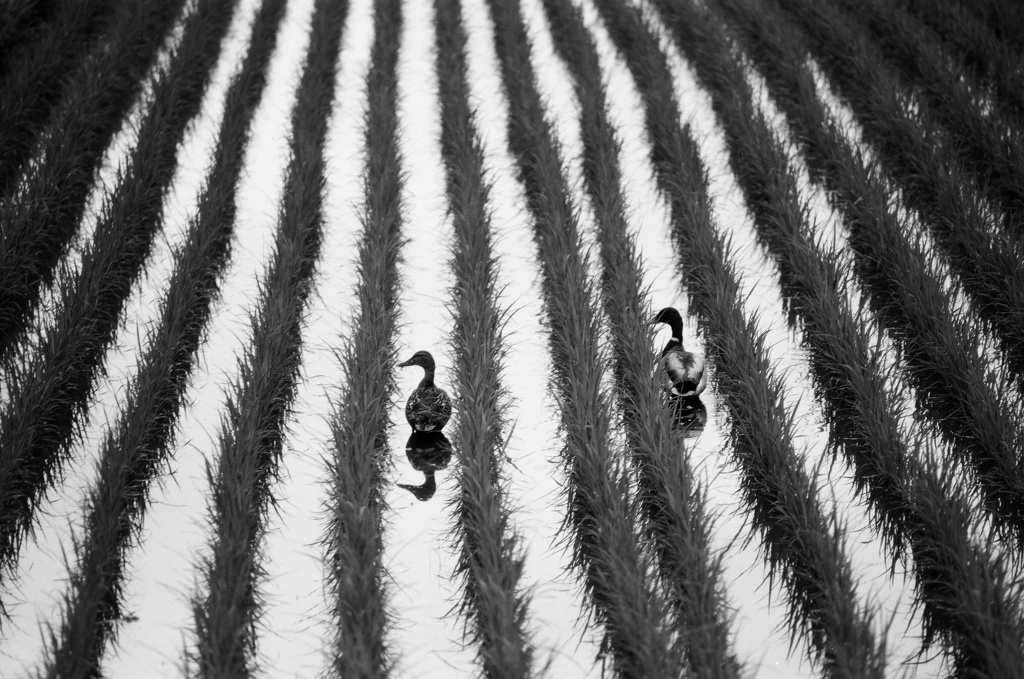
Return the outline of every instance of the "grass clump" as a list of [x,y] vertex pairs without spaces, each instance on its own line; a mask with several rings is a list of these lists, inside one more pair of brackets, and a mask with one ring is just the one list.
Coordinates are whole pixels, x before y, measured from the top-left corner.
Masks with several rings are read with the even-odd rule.
[[103,155],[133,101],[142,91],[143,78],[155,62],[161,45],[186,1],[147,0],[120,4],[115,11],[107,36],[89,55],[66,84],[61,99],[17,191],[0,204],[0,359],[7,355],[24,332],[37,305],[41,287],[52,283],[55,269],[77,231]]
[[1016,119],[1018,131],[1024,120],[1024,84],[1017,76],[1024,68],[1020,55],[993,33],[981,18],[963,8],[941,0],[902,0],[900,5],[935,32],[943,42],[943,46],[955,54],[965,72],[978,87],[979,96],[991,96],[1005,116],[1011,116]]
[[879,677],[884,675],[884,645],[875,640],[871,611],[857,602],[850,562],[844,551],[842,527],[818,505],[818,485],[806,475],[804,458],[794,450],[792,419],[784,407],[782,379],[774,373],[754,318],[744,318],[738,281],[712,217],[706,172],[688,128],[683,129],[666,57],[657,47],[658,41],[637,10],[603,0],[596,2],[616,46],[623,52],[646,106],[645,119],[657,181],[670,206],[680,270],[690,296],[690,308],[700,316],[716,382],[731,419],[730,437],[735,458],[742,474],[741,487],[753,528],[761,532],[764,553],[773,575],[784,584],[789,605],[788,618],[794,640],[802,639],[829,677]]
[[[830,428],[831,452],[844,455],[851,468],[858,491],[869,499],[892,566],[913,555],[919,605],[924,617],[926,647],[939,637],[950,651],[958,676],[1009,676],[1005,671],[1024,662],[1018,588],[1009,583],[1003,562],[972,543],[969,526],[974,522],[970,504],[952,474],[942,472],[903,443],[897,417],[901,404],[884,389],[886,378],[863,318],[852,313],[847,294],[848,281],[837,266],[837,256],[815,243],[797,187],[797,179],[784,150],[761,111],[756,108],[745,74],[718,26],[718,17],[683,3],[671,4],[657,1],[662,15],[712,96],[712,103],[725,132],[732,167],[751,207],[759,239],[779,263],[783,293],[791,311],[791,322],[802,321],[805,345],[809,349],[816,390],[823,401]],[[765,13],[750,5],[744,26],[751,31],[765,31]],[[814,94],[813,82],[789,82],[796,92]],[[776,52],[790,49],[800,41],[785,39],[775,44]]]
[[845,9],[843,16],[849,26],[860,24],[869,30],[879,50],[923,99],[919,103],[923,117],[932,119],[943,126],[956,148],[956,157],[974,173],[980,186],[994,203],[1002,207],[1016,236],[1024,236],[1024,139],[1020,131],[1009,130],[998,109],[993,113],[983,113],[977,94],[957,61],[948,59],[941,46],[921,23],[893,4],[871,0],[863,3],[833,0]]
[[[797,106],[786,94],[800,91],[776,84],[771,88],[796,130],[812,173],[834,193],[833,200],[849,231],[849,244],[855,255],[855,270],[869,296],[869,304],[902,351],[910,381],[917,390],[918,411],[933,421],[957,454],[973,471],[980,491],[997,527],[1019,544],[1024,534],[1024,471],[1018,453],[1024,440],[1024,430],[1014,413],[1019,410],[989,375],[977,341],[978,329],[967,315],[955,313],[926,253],[907,236],[897,216],[886,183],[854,154],[835,125],[827,122],[822,108]],[[852,34],[825,5],[786,0],[789,10],[800,13],[812,48],[856,109],[867,111],[872,103],[895,98],[897,93],[863,39]]]
[[76,435],[93,387],[94,376],[115,333],[120,312],[160,226],[163,198],[176,169],[176,149],[189,121],[197,112],[234,10],[234,2],[201,0],[185,21],[182,39],[157,81],[150,111],[141,125],[138,142],[121,174],[117,187],[103,209],[92,244],[84,251],[79,271],[62,271],[58,283],[57,306],[52,323],[44,329],[38,345],[24,349],[6,375],[8,398],[0,410],[0,566],[12,567],[43,491],[60,473],[63,460]]
[[151,482],[167,459],[176,422],[195,359],[218,289],[219,277],[229,257],[236,212],[235,193],[251,121],[265,85],[266,72],[285,5],[284,0],[266,0],[255,18],[252,40],[241,70],[229,87],[214,161],[183,247],[176,254],[175,267],[158,326],[150,334],[151,339],[117,421],[103,441],[97,484],[86,501],[85,539],[76,546],[76,564],[64,602],[64,615],[59,629],[50,632],[50,652],[43,671],[46,677],[100,677],[99,662],[109,641],[116,637],[117,627],[122,618],[122,586],[126,561],[139,533]]
[[676,677],[682,671],[685,661],[671,632],[668,608],[654,589],[654,576],[645,563],[647,557],[635,533],[636,507],[629,494],[626,473],[610,449],[610,400],[601,385],[603,357],[597,342],[600,335],[597,301],[581,249],[577,218],[561,168],[560,151],[544,114],[530,61],[530,48],[517,3],[489,1],[494,27],[495,47],[509,107],[508,137],[534,222],[534,236],[541,263],[541,284],[547,315],[554,372],[553,381],[566,437],[564,456],[568,477],[569,526],[573,531],[574,563],[582,570],[597,620],[604,625],[603,651],[617,676]]
[[579,11],[566,0],[544,1],[556,48],[574,77],[576,94],[580,103],[584,176],[596,217],[602,267],[603,306],[610,323],[615,377],[634,464],[639,476],[640,497],[648,531],[656,545],[664,587],[669,591],[690,670],[701,677],[739,677],[740,665],[731,646],[727,607],[722,594],[721,557],[710,547],[711,520],[706,514],[704,491],[695,478],[680,436],[672,432],[671,413],[662,405],[659,383],[652,379],[650,342],[646,322],[651,307],[642,286],[642,265],[633,239],[628,235],[619,158],[619,144],[608,115],[606,98],[596,48],[585,28]]
[[900,186],[907,204],[918,211],[944,256],[973,300],[975,310],[993,329],[1007,358],[1007,366],[1016,376],[1019,383],[1024,384],[1024,275],[1021,265],[1019,230],[1016,236],[998,229],[998,217],[979,193],[979,188],[960,170],[953,150],[928,114],[912,114],[897,80],[879,60],[864,38],[843,27],[843,40],[852,40],[851,49],[857,50],[857,58],[838,59],[830,55],[827,66],[857,115],[867,139],[876,148],[892,182]]
[[490,189],[484,175],[484,153],[475,129],[475,118],[469,107],[466,58],[466,34],[461,21],[459,0],[434,0],[438,62],[437,68],[441,105],[441,146],[447,172],[447,192],[455,236],[453,267],[456,282],[454,292],[455,327],[451,339],[455,358],[458,405],[452,444],[459,458],[459,494],[455,502],[459,541],[459,571],[465,576],[464,605],[485,677],[514,679],[535,676],[534,648],[527,629],[529,596],[520,583],[524,559],[520,536],[513,529],[501,463],[507,434],[505,414],[507,399],[501,380],[504,345],[501,331],[507,311],[499,308],[496,275],[487,202]]
[[955,0],[954,4],[980,18],[997,38],[1020,53],[1024,50],[1024,9],[1015,3],[1002,0]]
[[360,276],[356,288],[356,312],[352,324],[353,332],[339,353],[346,380],[330,420],[333,442],[328,459],[330,482],[327,509],[330,524],[325,539],[327,575],[332,596],[331,609],[335,627],[331,646],[329,677],[388,677],[395,661],[384,640],[390,623],[383,559],[383,512],[388,454],[389,411],[394,397],[395,334],[398,319],[400,281],[397,264],[402,244],[402,174],[398,140],[397,93],[397,60],[403,21],[400,0],[376,0],[374,7],[374,36],[367,82],[365,202],[357,265]]
[[54,4],[54,0],[10,0],[0,6],[0,65],[0,81],[6,76],[7,65],[10,61],[12,55],[16,50],[35,39],[41,27],[45,25]]
[[34,39],[12,55],[0,84],[0,200],[9,199],[14,192],[21,170],[32,154],[40,133],[51,115],[53,108],[64,94],[68,74],[98,40],[116,5],[112,0],[98,0],[94,2],[81,2],[77,0],[57,0],[50,20],[40,28]]
[[293,108],[290,153],[272,261],[262,281],[258,307],[252,319],[252,340],[239,363],[239,377],[229,398],[219,437],[219,460],[209,472],[212,489],[211,513],[214,532],[212,551],[204,566],[205,597],[193,603],[197,639],[194,654],[194,675],[202,677],[249,676],[256,661],[256,626],[259,609],[259,579],[262,573],[260,545],[265,531],[265,516],[272,499],[271,486],[276,477],[283,444],[285,424],[294,395],[301,359],[301,338],[303,318],[321,248],[323,224],[324,149],[335,88],[335,75],[348,4],[321,0],[314,4],[310,41]]

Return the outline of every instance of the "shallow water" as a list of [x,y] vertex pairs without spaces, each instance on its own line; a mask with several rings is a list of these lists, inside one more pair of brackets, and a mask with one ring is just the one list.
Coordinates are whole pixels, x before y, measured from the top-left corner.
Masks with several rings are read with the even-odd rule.
[[[206,124],[191,125],[180,148],[179,165],[164,205],[164,229],[155,239],[142,276],[127,300],[116,340],[107,351],[104,361],[105,374],[98,375],[82,437],[71,449],[71,463],[60,483],[47,494],[46,511],[38,516],[35,539],[25,542],[14,591],[3,594],[29,603],[11,608],[13,626],[4,625],[0,675],[16,668],[26,670],[36,664],[42,652],[47,627],[58,627],[68,575],[67,562],[74,562],[74,541],[82,538],[83,507],[90,488],[94,486],[101,445],[110,425],[115,422],[144,347],[148,345],[147,333],[159,322],[159,301],[172,273],[174,248],[183,240],[205,175],[209,152],[223,113],[223,92],[248,38],[247,24],[254,3],[244,2],[231,27],[198,119]],[[125,162],[136,137],[130,123],[114,138],[90,201],[90,213],[95,211],[116,184],[115,166]],[[78,237],[80,244],[69,252],[66,263],[76,268],[81,259],[81,241],[90,237],[97,216],[87,213],[85,227]],[[140,100],[130,114],[134,120],[147,108]]]
[[[495,255],[499,258],[498,289],[502,291],[499,303],[511,311],[504,333],[508,349],[503,380],[510,397],[506,472],[514,527],[523,540],[525,555],[523,586],[531,591],[531,629],[538,651],[538,663],[551,662],[551,676],[585,676],[597,653],[590,643],[581,643],[574,623],[582,616],[578,585],[560,575],[566,564],[559,547],[551,548],[564,514],[559,500],[557,458],[561,446],[553,416],[556,410],[547,391],[548,361],[544,336],[539,323],[541,307],[531,229],[511,159],[505,150],[505,107],[495,67],[489,18],[483,3],[466,3],[464,10],[468,36],[470,88],[493,188],[491,195]],[[413,241],[406,246],[406,278],[414,278],[403,298],[403,310],[418,344],[408,346],[407,354],[429,345],[443,348],[443,355],[435,351],[440,386],[450,386],[442,376],[450,370],[447,347],[451,324],[450,313],[444,306],[451,275],[446,270],[430,272],[448,259],[451,234],[444,220],[443,173],[436,170],[435,184],[428,193],[434,201],[434,215],[424,214],[419,223],[411,208],[406,226]],[[442,554],[454,544],[448,536],[453,526],[446,508],[431,534],[436,543],[426,546]],[[410,161],[411,140],[429,138],[429,147],[435,146],[440,127],[430,115],[419,118],[431,122],[432,132],[415,134],[404,118],[406,160]],[[430,147],[422,173],[410,172],[409,189],[430,183],[422,179],[432,168],[441,169],[439,149]],[[434,504],[454,493],[454,477],[450,469],[437,474],[438,492],[427,504]],[[415,368],[400,373],[400,407],[421,376]],[[420,483],[424,477],[400,458],[395,461],[400,478],[407,483]],[[432,576],[448,581],[455,561],[437,556],[427,560],[433,570],[435,558],[440,562]],[[393,453],[401,450],[398,439],[404,444],[404,417],[399,410],[393,417],[402,436],[392,435]],[[415,676],[431,676],[429,667],[417,662]],[[457,600],[457,591],[447,590],[449,609]],[[445,223],[444,236],[437,238],[437,223]],[[413,504],[410,494],[400,491],[405,504]],[[432,285],[423,283],[430,277],[441,279]],[[435,660],[434,672],[445,671]],[[426,292],[414,292],[412,283]]]
[[329,420],[344,377],[336,349],[352,312],[350,292],[355,284],[354,268],[360,225],[357,209],[362,202],[362,159],[365,82],[370,46],[364,36],[372,32],[372,6],[365,0],[352,1],[344,30],[333,114],[328,131],[327,185],[324,200],[324,234],[313,294],[309,300],[304,330],[303,364],[281,462],[281,479],[273,492],[278,503],[269,518],[265,546],[264,612],[265,630],[260,637],[261,675],[269,677],[306,677],[316,675],[326,666],[333,636],[323,565],[328,475],[326,464],[332,442]]
[[205,469],[218,458],[217,436],[225,396],[237,372],[237,358],[250,334],[248,316],[253,309],[258,281],[270,258],[277,221],[276,204],[283,186],[283,169],[287,156],[287,138],[279,133],[287,127],[298,61],[304,48],[308,7],[292,5],[284,18],[278,45],[290,45],[277,51],[268,76],[267,90],[252,123],[252,134],[238,196],[238,232],[233,242],[231,260],[224,274],[220,298],[213,310],[206,343],[201,348],[190,391],[190,405],[181,416],[171,464],[172,474],[152,490],[153,504],[144,522],[142,545],[130,558],[130,576],[126,588],[126,609],[138,618],[122,628],[116,649],[105,658],[104,671],[111,677],[133,677],[157,667],[166,677],[180,673],[183,654],[193,643],[191,597],[198,595],[199,563],[209,544],[207,504],[210,491]]
[[[426,479],[404,453],[410,430],[404,416],[405,399],[423,376],[420,368],[396,368],[397,398],[391,412],[390,452],[394,465],[390,487],[384,495],[387,506],[384,563],[390,579],[390,606],[396,617],[390,640],[398,658],[397,676],[432,676],[446,671],[464,675],[473,672],[473,654],[459,643],[462,624],[452,612],[459,604],[457,582],[452,577],[456,563],[450,534],[449,505],[455,492],[454,462],[435,472],[436,493],[428,502],[421,501],[396,484],[421,485]],[[449,352],[444,349],[451,325],[445,299],[453,281],[446,265],[452,226],[446,216],[444,175],[439,146],[440,120],[436,108],[436,79],[432,66],[433,34],[428,30],[417,30],[417,26],[430,26],[431,15],[426,4],[406,2],[403,6],[404,29],[399,67],[399,134],[403,166],[408,169],[403,193],[404,237],[400,274],[402,281],[400,324],[396,343],[399,359],[403,361],[419,350],[431,351],[437,366],[437,385],[451,393],[452,366]]]
[[[179,676],[192,638],[191,599],[197,593],[198,564],[208,545],[206,464],[214,460],[224,396],[249,333],[248,318],[272,246],[286,157],[291,101],[304,53],[312,1],[290,2],[263,103],[257,114],[239,200],[239,234],[181,423],[170,470],[154,487],[141,545],[130,558],[126,609],[136,618],[122,627],[118,646],[104,662],[110,677]],[[344,385],[336,351],[350,331],[362,192],[364,83],[372,34],[372,0],[353,0],[346,28],[329,147],[325,238],[315,293],[307,314],[302,374],[275,494],[280,502],[268,519],[264,613],[259,634],[260,674],[269,677],[313,676],[324,669],[331,634],[321,565],[330,402]],[[510,310],[504,378],[510,399],[506,476],[513,523],[525,547],[524,585],[531,591],[530,630],[549,677],[597,677],[599,631],[586,627],[588,609],[575,573],[568,573],[557,408],[549,388],[550,365],[532,226],[505,137],[506,107],[493,51],[490,21],[484,0],[465,0],[471,94],[489,172],[501,304]],[[746,297],[744,312],[759,313],[777,369],[787,375],[787,402],[796,414],[798,450],[807,451],[808,469],[827,490],[821,504],[836,508],[851,528],[846,536],[862,600],[880,604],[880,617],[894,616],[888,639],[893,668],[914,652],[919,628],[900,568],[891,577],[843,465],[818,465],[827,442],[799,337],[785,325],[775,267],[754,242],[752,226],[732,176],[710,105],[675,49],[668,47],[684,120],[691,123],[709,168],[718,224],[729,235]],[[3,594],[13,617],[0,636],[0,676],[25,676],[42,655],[40,625],[58,624],[64,564],[81,498],[91,482],[99,436],[116,414],[143,337],[169,272],[169,247],[193,210],[197,183],[205,174],[226,78],[239,58],[256,1],[246,0],[196,132],[184,147],[166,229],[151,259],[99,389],[75,467],[40,520],[39,541],[26,547],[16,588]],[[468,676],[476,672],[475,649],[463,645],[450,502],[456,490],[456,457],[434,472],[436,491],[424,501],[400,485],[421,486],[426,477],[404,454],[409,431],[402,408],[422,373],[416,368],[399,368],[389,441],[392,462],[387,500],[385,564],[395,628],[388,638],[398,661],[396,677]],[[400,360],[423,348],[433,351],[439,384],[451,392],[450,232],[439,148],[430,3],[408,1],[400,64],[400,140],[406,177],[400,325],[396,339]],[[735,649],[752,677],[809,677],[818,673],[798,647],[791,655],[782,590],[769,580],[758,543],[737,503],[739,481],[726,438],[726,419],[713,383],[703,395],[709,420],[686,448],[696,471],[707,484],[709,509],[717,515],[714,546],[722,551],[727,599],[734,611]],[[619,131],[630,228],[645,259],[651,307],[687,307],[669,240],[667,213],[652,178],[639,101],[626,67],[613,51],[590,3],[580,0],[600,50],[613,120]],[[527,0],[523,5],[542,94],[562,150],[587,245],[594,243],[592,221],[580,178],[577,108],[564,67],[553,56],[540,2]],[[803,186],[816,227],[843,246],[843,235],[821,194]],[[935,660],[916,667],[917,677],[939,676],[944,668]],[[693,321],[686,317],[684,343],[702,349]],[[668,331],[662,326],[651,349],[662,346]],[[787,132],[778,115],[770,114],[781,135]]]

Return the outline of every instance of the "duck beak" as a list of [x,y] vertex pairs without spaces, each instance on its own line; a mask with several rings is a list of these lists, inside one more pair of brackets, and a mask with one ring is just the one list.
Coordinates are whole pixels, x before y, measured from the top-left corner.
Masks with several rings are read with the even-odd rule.
[[657,325],[659,322],[656,316],[651,318],[646,322],[646,325],[650,326]]
[[398,364],[397,363],[397,367],[407,367],[414,364],[412,364],[412,359],[410,359]]

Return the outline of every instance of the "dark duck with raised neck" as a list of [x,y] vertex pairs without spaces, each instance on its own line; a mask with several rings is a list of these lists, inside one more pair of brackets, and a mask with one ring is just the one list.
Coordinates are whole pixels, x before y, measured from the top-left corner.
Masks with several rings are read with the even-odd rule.
[[451,400],[445,391],[434,384],[435,362],[431,354],[426,351],[417,351],[410,359],[397,365],[398,367],[419,366],[424,369],[424,376],[415,390],[410,394],[405,411],[407,419],[414,430],[424,432],[441,430],[448,421],[452,410]]
[[659,362],[667,378],[665,389],[671,395],[686,398],[694,398],[703,392],[706,386],[706,377],[703,358],[685,349],[682,340],[683,319],[675,308],[667,307],[658,312],[649,323],[653,325],[661,322],[670,326],[672,335],[662,352]]

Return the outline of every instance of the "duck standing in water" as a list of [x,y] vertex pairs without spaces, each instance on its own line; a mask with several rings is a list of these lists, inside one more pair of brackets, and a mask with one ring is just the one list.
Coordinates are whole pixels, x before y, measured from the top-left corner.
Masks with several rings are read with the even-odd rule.
[[425,370],[424,377],[408,399],[405,411],[407,419],[414,431],[440,431],[450,418],[452,407],[450,399],[444,390],[434,384],[435,362],[431,354],[426,351],[417,351],[410,359],[397,365],[398,367],[419,366]]
[[682,341],[682,329],[683,325],[681,316],[675,308],[667,307],[658,312],[650,322],[652,324],[664,323],[670,326],[672,334],[662,353],[659,362],[667,377],[665,391],[671,395],[687,400],[696,399],[705,389],[707,380],[702,357],[685,350]]

